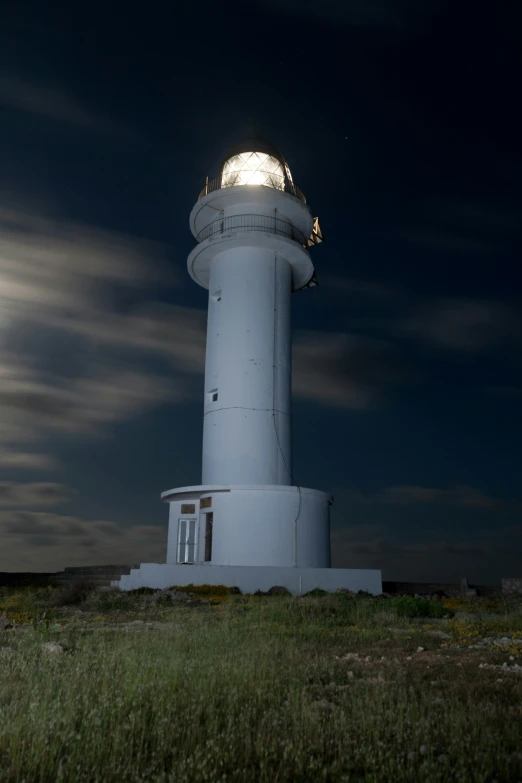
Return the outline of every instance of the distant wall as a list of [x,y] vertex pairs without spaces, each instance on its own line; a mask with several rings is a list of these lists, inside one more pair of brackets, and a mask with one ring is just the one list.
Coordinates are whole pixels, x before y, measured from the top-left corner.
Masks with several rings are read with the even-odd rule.
[[0,587],[11,587],[44,586],[48,585],[49,581],[54,575],[49,573],[17,572],[0,572]]
[[112,581],[119,579],[122,575],[126,575],[130,574],[132,568],[137,566],[121,565],[105,565],[101,566],[69,567],[62,572],[57,573],[50,576],[51,581],[60,583],[65,585],[80,581],[87,581],[98,586],[110,586]]
[[51,573],[25,572],[0,572],[0,587],[7,587],[18,588],[31,586],[36,587],[44,587],[52,583],[59,583],[64,585],[79,581],[88,581],[98,586],[110,586],[111,582],[118,579],[123,575],[128,575],[132,568],[138,567],[129,565],[104,565],[98,566],[67,567],[64,571]]
[[258,590],[266,591],[275,586],[284,586],[294,595],[303,594],[315,588],[319,588],[332,592],[339,588],[343,588],[356,592],[360,590],[376,595],[381,594],[381,571],[375,570],[318,568],[243,566],[233,566],[150,564],[143,563],[140,567],[131,571],[130,575],[124,575],[118,585],[123,590],[131,590],[143,587],[160,589],[191,584],[198,585],[203,584],[237,586],[244,593],[252,593]]

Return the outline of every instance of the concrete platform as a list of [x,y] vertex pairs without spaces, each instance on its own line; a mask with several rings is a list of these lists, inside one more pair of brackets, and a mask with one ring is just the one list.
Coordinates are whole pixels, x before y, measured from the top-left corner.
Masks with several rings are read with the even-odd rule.
[[174,586],[211,584],[216,585],[237,586],[244,593],[253,593],[257,590],[265,591],[274,586],[284,586],[294,595],[301,595],[315,588],[333,592],[339,588],[343,588],[356,592],[363,590],[373,595],[379,595],[382,591],[381,570],[252,566],[181,565],[145,563],[111,584],[125,591],[146,587],[163,589]]

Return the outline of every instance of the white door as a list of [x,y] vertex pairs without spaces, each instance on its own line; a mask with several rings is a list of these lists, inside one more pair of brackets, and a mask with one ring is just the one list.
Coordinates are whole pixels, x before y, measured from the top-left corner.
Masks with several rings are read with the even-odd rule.
[[177,562],[185,564],[194,564],[196,552],[196,519],[188,519],[180,518],[178,528],[178,555]]

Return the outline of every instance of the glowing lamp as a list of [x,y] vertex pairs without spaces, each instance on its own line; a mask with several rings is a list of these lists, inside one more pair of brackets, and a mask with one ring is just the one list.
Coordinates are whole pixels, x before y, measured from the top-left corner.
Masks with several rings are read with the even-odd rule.
[[285,171],[281,162],[273,156],[264,152],[246,151],[234,155],[225,161],[222,172],[222,187],[229,187],[239,185],[260,185],[269,187],[279,190],[284,190],[285,182]]

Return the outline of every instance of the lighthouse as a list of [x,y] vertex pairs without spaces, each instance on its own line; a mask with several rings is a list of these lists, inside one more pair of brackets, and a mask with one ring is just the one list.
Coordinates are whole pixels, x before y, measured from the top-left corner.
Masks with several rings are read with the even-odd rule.
[[190,228],[196,243],[186,262],[191,279],[208,293],[207,335],[203,400],[202,484],[171,489],[160,496],[170,506],[166,564],[143,564],[117,583],[123,589],[204,583],[237,586],[246,593],[280,584],[296,595],[319,586],[330,591],[339,587],[381,593],[381,571],[331,568],[330,537],[330,508],[334,500],[328,492],[301,486],[294,478],[292,463],[292,363],[291,308],[293,295],[314,288],[318,283],[310,251],[323,240],[318,218],[312,214],[304,194],[295,184],[288,163],[278,149],[260,138],[249,138],[228,152],[219,166],[217,178],[207,179],[190,214]]

